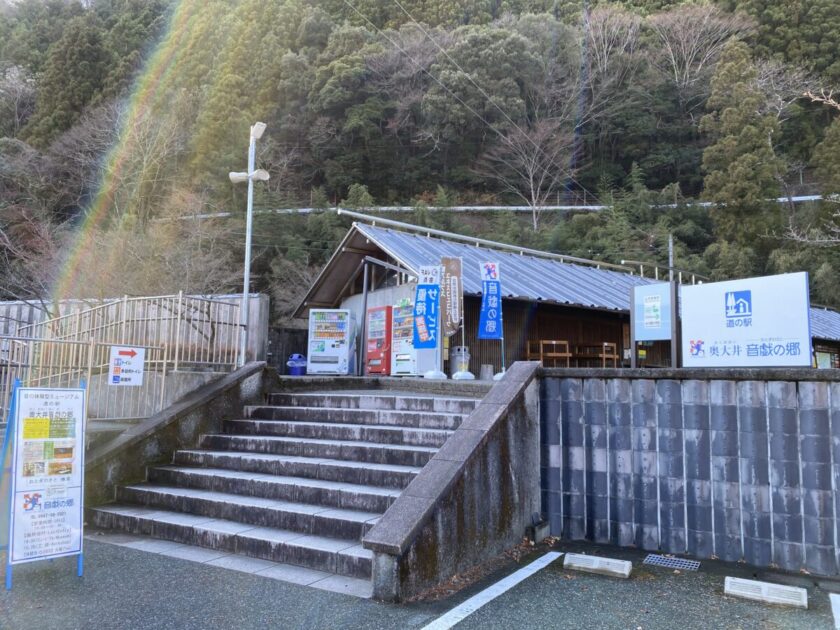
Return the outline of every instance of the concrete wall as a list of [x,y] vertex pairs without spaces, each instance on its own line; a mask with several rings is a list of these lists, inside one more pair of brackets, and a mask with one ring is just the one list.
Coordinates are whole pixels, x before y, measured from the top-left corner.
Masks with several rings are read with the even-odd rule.
[[186,448],[194,448],[201,434],[221,432],[222,422],[241,413],[244,405],[265,403],[267,393],[276,387],[277,379],[275,370],[267,370],[263,362],[252,362],[221,378],[197,388],[172,405],[107,442],[96,447],[86,455],[85,470],[85,506],[91,508],[114,500],[116,487],[146,480],[147,467],[169,463],[175,450]]
[[840,370],[570,370],[544,370],[541,385],[542,501],[554,535],[708,558],[712,557],[827,576],[840,574],[837,513],[839,496],[836,482],[840,463]]
[[537,362],[515,363],[502,380],[496,383],[473,412],[451,436],[363,539],[364,547],[373,551],[373,592],[375,598],[387,601],[399,601],[418,595],[455,575],[481,564],[520,542],[535,512],[539,512],[539,393],[536,378]]

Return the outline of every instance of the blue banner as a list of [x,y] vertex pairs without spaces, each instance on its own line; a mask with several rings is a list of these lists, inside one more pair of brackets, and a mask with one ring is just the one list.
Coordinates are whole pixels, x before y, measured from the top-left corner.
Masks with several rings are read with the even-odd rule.
[[500,280],[482,280],[482,298],[478,336],[479,339],[495,340],[499,340],[503,339],[503,328]]
[[415,349],[427,349],[436,347],[439,335],[438,325],[439,321],[439,310],[440,288],[438,284],[418,284],[415,296],[414,310],[413,343]]

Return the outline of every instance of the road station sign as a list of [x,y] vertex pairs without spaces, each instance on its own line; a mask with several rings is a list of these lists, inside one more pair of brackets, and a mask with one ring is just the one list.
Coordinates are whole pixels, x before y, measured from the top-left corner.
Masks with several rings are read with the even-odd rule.
[[110,354],[108,384],[112,386],[142,386],[143,380],[145,357],[145,348],[112,346]]

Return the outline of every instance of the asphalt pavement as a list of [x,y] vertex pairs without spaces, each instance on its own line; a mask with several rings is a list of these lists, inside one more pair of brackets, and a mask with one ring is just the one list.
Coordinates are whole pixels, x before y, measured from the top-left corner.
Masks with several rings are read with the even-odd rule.
[[[80,629],[236,629],[261,628],[304,629],[337,628],[360,629],[421,628],[451,608],[537,557],[533,556],[492,575],[449,599],[431,603],[390,605],[124,547],[88,540],[86,544],[86,576],[76,578],[74,557],[15,567],[13,591],[0,591],[0,626],[1,630]],[[563,543],[556,545],[557,551],[586,552],[634,561],[632,578],[625,580],[564,570],[559,559],[478,610],[458,625],[457,629],[576,628],[627,628],[633,630],[663,628],[763,628],[834,628],[827,590],[835,585],[818,582],[808,576],[769,576],[809,589],[809,610],[777,607],[723,596],[724,576],[770,579],[744,565],[705,561],[698,572],[658,568],[640,564],[645,554],[632,550]]]

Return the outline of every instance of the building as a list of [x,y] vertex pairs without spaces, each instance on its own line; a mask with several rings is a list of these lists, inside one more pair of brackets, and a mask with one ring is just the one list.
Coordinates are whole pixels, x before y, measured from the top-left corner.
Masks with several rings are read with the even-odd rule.
[[[471,355],[470,370],[477,375],[482,364],[492,364],[497,372],[501,366],[501,342],[478,340],[477,335],[481,297],[480,262],[499,261],[502,281],[505,357],[507,364],[539,355],[539,341],[560,341],[566,344],[542,346],[561,355],[550,360],[558,367],[577,364],[592,367],[629,365],[630,348],[629,313],[630,288],[656,281],[639,275],[625,267],[521,248],[367,216],[367,223],[355,222],[298,307],[296,316],[305,318],[310,308],[348,308],[355,312],[356,322],[361,322],[366,295],[367,308],[389,305],[414,297],[414,280],[421,266],[439,263],[441,257],[460,257],[463,263],[464,307],[465,324],[463,335],[459,332],[449,341],[453,345],[468,345]],[[816,354],[821,367],[840,367],[840,312],[822,308],[811,308],[811,326]],[[656,367],[669,365],[668,342],[640,344],[640,366]],[[615,353],[617,361],[603,357]]]

